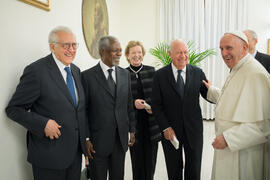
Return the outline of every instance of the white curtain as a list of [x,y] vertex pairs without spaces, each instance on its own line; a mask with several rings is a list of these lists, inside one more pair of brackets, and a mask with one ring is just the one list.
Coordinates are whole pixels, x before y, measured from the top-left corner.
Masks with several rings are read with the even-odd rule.
[[[249,0],[159,0],[158,6],[159,12],[159,37],[160,42],[170,43],[170,41],[176,38],[180,38],[187,41],[191,40],[195,42],[199,51],[211,48],[215,48],[217,52],[217,56],[213,56],[208,58],[199,65],[205,73],[207,78],[212,82],[212,84],[221,88],[230,70],[227,68],[220,55],[219,44],[220,39],[225,32],[235,30],[243,30],[247,28],[248,12],[247,8]],[[203,118],[210,119],[214,119],[214,105],[211,104],[201,99],[201,105]]]

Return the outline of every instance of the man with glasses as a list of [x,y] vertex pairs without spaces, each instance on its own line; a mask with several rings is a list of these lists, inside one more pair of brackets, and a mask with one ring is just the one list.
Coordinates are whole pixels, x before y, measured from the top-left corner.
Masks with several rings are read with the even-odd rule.
[[86,145],[90,142],[85,140],[88,135],[85,108],[85,98],[80,76],[80,69],[72,63],[75,57],[78,45],[75,36],[69,28],[60,26],[52,30],[49,35],[49,43],[51,54],[32,63],[26,67],[14,94],[11,99],[6,109],[7,116],[27,129],[27,138],[28,160],[32,165],[34,180],[79,180],[81,171],[82,153],[86,154]]

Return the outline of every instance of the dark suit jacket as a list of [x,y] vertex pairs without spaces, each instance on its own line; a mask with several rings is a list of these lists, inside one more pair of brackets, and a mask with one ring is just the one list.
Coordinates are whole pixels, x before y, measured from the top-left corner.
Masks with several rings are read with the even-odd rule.
[[93,144],[95,150],[98,155],[105,156],[109,155],[112,152],[115,140],[116,130],[118,131],[120,137],[120,141],[124,151],[127,151],[128,145],[128,132],[135,132],[135,118],[134,114],[130,84],[130,77],[128,71],[119,67],[116,67],[116,95],[115,99],[110,91],[104,74],[99,63],[95,66],[87,70],[82,73],[82,80],[85,90],[88,119],[90,136],[90,140]]
[[[79,142],[84,153],[85,151],[85,140],[88,135],[88,130],[86,127],[85,98],[83,88],[81,82],[80,69],[71,63],[71,70],[75,82],[78,95],[78,103],[77,107],[74,106],[73,101],[62,75],[51,54],[31,64],[26,67],[14,94],[11,99],[6,109],[7,116],[25,127],[28,131],[27,135],[28,147],[28,161],[38,167],[54,169],[63,169],[68,167],[73,161],[78,150]],[[44,131],[46,124],[49,119],[54,119],[60,126],[61,136],[55,140],[51,140],[45,136]]]
[[155,116],[159,124],[162,131],[169,127],[173,128],[180,143],[183,139],[184,131],[189,144],[189,145],[194,148],[202,146],[202,142],[203,128],[201,111],[199,102],[199,98],[200,94],[206,99],[207,93],[207,88],[203,85],[202,80],[206,80],[205,75],[201,69],[191,65],[187,64],[186,67],[186,80],[184,90],[184,95],[183,100],[177,90],[177,86],[176,81],[173,74],[171,64],[157,71],[154,78],[152,97],[152,108]]
[[255,59],[257,59],[265,68],[268,72],[269,74],[270,72],[270,55],[264,54],[257,51],[256,56],[255,54]]

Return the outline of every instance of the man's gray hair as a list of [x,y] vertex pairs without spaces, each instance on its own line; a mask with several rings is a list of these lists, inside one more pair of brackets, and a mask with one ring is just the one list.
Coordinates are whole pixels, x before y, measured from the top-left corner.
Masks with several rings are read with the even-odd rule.
[[105,50],[105,51],[109,49],[112,42],[119,42],[117,38],[113,36],[104,36],[99,39],[98,48],[100,56],[101,56],[100,50]]
[[49,32],[48,40],[49,44],[51,44],[56,42],[58,41],[57,37],[58,39],[57,33],[60,32],[65,32],[70,33],[76,38],[75,34],[73,33],[71,29],[65,26],[59,26],[51,30],[50,34]]
[[252,30],[248,29],[244,31],[247,32],[252,38],[253,39],[257,39],[258,37],[256,32]]

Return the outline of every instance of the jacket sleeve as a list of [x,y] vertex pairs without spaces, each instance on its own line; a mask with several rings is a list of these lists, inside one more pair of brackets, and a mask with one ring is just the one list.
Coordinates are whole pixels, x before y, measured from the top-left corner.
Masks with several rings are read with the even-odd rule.
[[90,106],[89,108],[90,105],[89,92],[87,79],[86,74],[86,72],[84,72],[81,74],[82,80],[82,84],[84,89],[85,97],[85,103],[86,111],[85,109],[86,123],[86,137],[91,139],[92,136],[91,135],[89,119],[89,110]]
[[[243,149],[266,142],[268,140],[265,133],[263,129],[266,127],[270,127],[269,126],[265,126],[265,122],[263,121],[259,121],[261,122],[247,123],[240,123],[240,124],[229,129],[223,132],[224,137],[227,143],[229,148],[231,151],[235,151]],[[269,120],[264,120],[267,121],[269,124]]]
[[217,103],[217,101],[221,93],[221,90],[219,88],[212,86],[210,86],[208,90],[207,96],[207,100],[208,100],[214,103]]
[[136,120],[135,116],[134,105],[133,105],[134,103],[131,90],[131,81],[130,74],[128,71],[128,103],[127,101],[128,105],[128,109],[129,123],[129,132],[135,132],[136,126]]
[[164,107],[163,101],[162,94],[160,86],[161,86],[159,77],[159,73],[155,73],[154,80],[153,79],[152,96],[152,107],[153,113],[160,127],[161,132],[162,131],[169,127],[170,127],[167,117],[165,116]]
[[43,137],[44,135],[44,130],[46,125],[49,118],[43,116],[32,111],[32,107],[36,102],[40,96],[40,82],[37,76],[38,76],[38,72],[33,65],[30,65],[26,67],[14,94],[13,95],[7,107],[6,108],[6,113],[9,118],[20,124],[37,136]]

